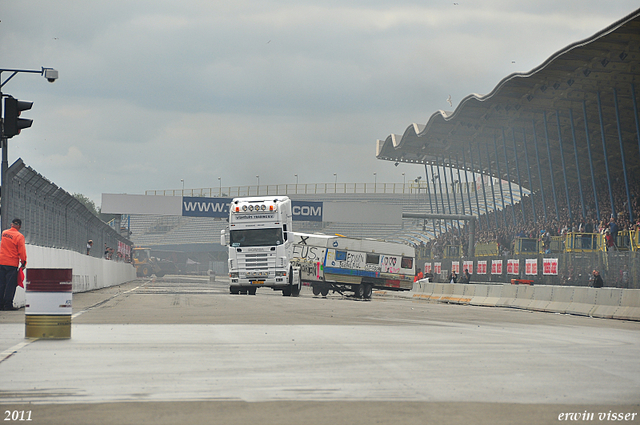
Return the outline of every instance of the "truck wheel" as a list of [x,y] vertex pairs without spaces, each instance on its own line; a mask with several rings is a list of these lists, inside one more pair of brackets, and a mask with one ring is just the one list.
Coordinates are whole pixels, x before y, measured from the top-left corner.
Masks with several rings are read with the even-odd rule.
[[230,287],[230,294],[236,295],[240,292],[238,288],[234,287]]
[[370,300],[372,297],[372,289],[373,289],[371,284],[364,284],[363,298],[367,300]]
[[251,287],[249,288],[248,289],[248,295],[256,295],[256,291],[258,289],[255,287]]
[[325,297],[327,296],[329,292],[329,288],[327,287],[323,287],[321,290],[321,294],[324,298]]
[[151,271],[149,267],[148,266],[144,266],[142,269],[142,276],[145,277],[149,277],[151,275]]
[[290,286],[285,288],[282,291],[282,295],[285,296],[291,296],[291,288]]
[[313,285],[312,287],[312,291],[314,296],[318,296],[321,292],[321,290],[317,285]]
[[354,289],[354,291],[356,298],[360,299],[364,298],[364,284],[359,284],[361,285],[357,285]]
[[298,297],[300,294],[301,289],[300,286],[294,285],[292,286],[291,287],[291,296],[296,297]]

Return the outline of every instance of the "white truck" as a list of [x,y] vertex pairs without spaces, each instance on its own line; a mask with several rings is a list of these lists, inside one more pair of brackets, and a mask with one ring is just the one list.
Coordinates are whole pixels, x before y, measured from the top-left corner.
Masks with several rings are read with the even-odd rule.
[[221,245],[228,245],[229,256],[228,261],[231,294],[245,293],[254,296],[258,287],[268,287],[282,292],[284,296],[298,296],[301,288],[299,271],[290,261],[293,243],[292,236],[292,212],[290,199],[285,196],[273,196],[271,197],[249,197],[233,199],[230,205],[229,216],[229,229],[221,231]]
[[315,234],[293,233],[293,252],[291,262],[299,269],[302,282],[311,286],[314,295],[326,296],[331,290],[344,295],[344,292],[353,292],[356,298],[371,299],[373,288],[396,290],[411,290],[415,273],[415,251],[413,247],[399,243],[363,238],[353,238]]

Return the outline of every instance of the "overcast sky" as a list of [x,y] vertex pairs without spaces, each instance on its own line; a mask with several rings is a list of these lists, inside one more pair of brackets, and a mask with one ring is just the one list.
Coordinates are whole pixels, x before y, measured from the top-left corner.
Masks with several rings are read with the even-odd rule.
[[[375,157],[376,140],[404,131],[412,122],[425,123],[436,110],[453,110],[461,99],[472,93],[486,94],[510,73],[530,71],[562,47],[588,37],[638,8],[637,0],[531,0],[387,1],[279,0],[81,1],[20,0],[3,2],[0,11],[0,68],[22,69],[56,68],[60,79],[52,84],[36,74],[19,74],[3,87],[3,93],[35,103],[22,117],[34,119],[33,126],[9,141],[9,164],[19,158],[54,183],[71,193],[83,193],[99,205],[102,192],[140,194],[149,189],[182,189],[213,187],[242,185],[269,184],[295,183],[295,173],[301,183],[333,183],[335,172],[339,183],[374,183],[374,172],[378,182],[398,183],[425,173],[421,166],[379,161]],[[451,95],[453,107],[446,100]]]

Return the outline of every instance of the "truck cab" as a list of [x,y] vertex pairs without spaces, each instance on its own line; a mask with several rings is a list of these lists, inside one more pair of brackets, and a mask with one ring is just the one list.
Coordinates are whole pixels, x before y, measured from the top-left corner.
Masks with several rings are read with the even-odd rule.
[[244,293],[254,295],[259,287],[267,287],[282,291],[285,296],[298,296],[300,291],[300,279],[289,262],[293,243],[290,237],[292,222],[291,200],[285,196],[251,197],[233,199],[230,205],[229,220],[229,228],[221,233],[221,243],[228,246],[229,254],[228,260],[230,283],[230,293],[235,294]]

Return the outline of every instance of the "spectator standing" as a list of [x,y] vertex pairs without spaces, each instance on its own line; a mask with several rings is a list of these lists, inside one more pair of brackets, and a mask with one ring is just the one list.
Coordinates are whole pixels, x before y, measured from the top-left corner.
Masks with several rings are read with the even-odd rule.
[[614,217],[611,217],[610,219],[609,226],[609,230],[612,237],[614,241],[616,241],[619,228]]
[[598,270],[593,270],[593,279],[592,283],[594,288],[602,288],[603,286],[603,280]]
[[27,260],[24,236],[19,231],[21,227],[21,221],[18,217],[12,220],[11,228],[4,231],[3,230],[0,245],[0,310],[19,310],[13,306],[13,300],[17,286],[18,266],[24,269],[26,265]]
[[90,239],[87,243],[86,251],[86,255],[90,255],[90,251],[92,247],[93,243],[92,239],[91,241]]

